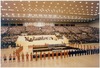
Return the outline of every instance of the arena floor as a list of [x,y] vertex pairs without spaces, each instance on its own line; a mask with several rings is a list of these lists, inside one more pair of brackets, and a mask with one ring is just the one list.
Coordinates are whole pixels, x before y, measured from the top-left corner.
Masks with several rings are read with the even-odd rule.
[[[49,58],[51,59],[46,58],[45,61],[43,58],[41,61],[39,58],[37,62],[33,57],[33,61],[29,61],[25,62],[27,61],[23,62],[11,62],[7,61],[5,64],[1,58],[1,67],[99,67],[99,55],[97,54],[93,54],[95,55],[87,55],[79,56],[69,57],[63,58],[65,57],[61,58],[60,59],[60,55],[58,59],[55,57],[53,58],[55,59]],[[1,51],[1,55],[5,55],[3,54],[9,55],[10,54],[18,48],[10,48],[8,49],[2,49]],[[92,43],[90,44],[87,45],[94,45],[98,46],[98,43]]]
[[99,56],[97,55],[89,55],[87,56],[80,56],[74,57],[62,58],[61,60],[60,56],[57,60],[56,58],[52,59],[52,58],[48,60],[48,58],[44,59],[46,60],[42,59],[43,60],[38,59],[38,61],[35,61],[35,58],[33,61],[25,62],[15,62],[11,63],[13,62],[1,63],[1,67],[98,67],[99,65],[99,58],[98,60]]

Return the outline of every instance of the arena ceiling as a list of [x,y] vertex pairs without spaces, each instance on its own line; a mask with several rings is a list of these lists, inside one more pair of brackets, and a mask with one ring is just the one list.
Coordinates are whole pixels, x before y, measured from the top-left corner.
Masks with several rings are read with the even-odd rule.
[[1,1],[1,21],[17,21],[28,22],[26,21],[34,22],[38,21],[47,22],[87,22],[95,20],[99,18],[99,1]]

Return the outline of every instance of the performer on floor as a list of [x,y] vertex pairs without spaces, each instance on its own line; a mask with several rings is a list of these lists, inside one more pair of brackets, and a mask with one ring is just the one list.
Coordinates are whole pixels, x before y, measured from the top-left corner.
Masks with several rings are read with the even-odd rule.
[[14,52],[13,54],[13,61],[17,60],[16,59],[16,56]]
[[3,58],[5,63],[6,61],[7,63],[7,58],[5,54],[4,54]]
[[22,55],[22,60],[24,63],[24,54],[22,53],[21,57]]
[[33,59],[33,56],[31,52],[30,54],[30,61],[34,60]]
[[29,54],[27,52],[26,57],[26,61],[29,61]]
[[9,61],[13,60],[12,59],[11,53],[9,56]]

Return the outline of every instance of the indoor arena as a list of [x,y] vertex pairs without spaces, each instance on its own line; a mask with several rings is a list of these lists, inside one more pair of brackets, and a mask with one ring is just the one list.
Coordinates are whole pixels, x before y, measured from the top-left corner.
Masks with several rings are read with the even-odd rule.
[[1,56],[0,54],[1,62],[1,67],[99,67],[99,19],[99,1],[73,1],[75,0],[67,1],[37,1],[25,0],[9,1],[3,0],[5,1],[1,1]]

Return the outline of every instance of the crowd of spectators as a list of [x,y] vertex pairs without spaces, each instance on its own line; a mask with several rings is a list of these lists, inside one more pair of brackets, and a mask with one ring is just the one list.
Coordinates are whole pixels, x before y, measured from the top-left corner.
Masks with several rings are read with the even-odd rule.
[[44,26],[46,27],[42,27],[41,30],[43,34],[48,34],[46,35],[50,34],[54,34],[54,30],[52,26]]
[[[55,34],[55,32],[59,32],[60,34],[64,34],[69,40],[71,42],[80,42],[80,41],[85,43],[90,42],[99,42],[99,28],[87,26],[45,26],[41,27],[29,26],[14,26],[12,27],[8,26],[10,27],[6,26],[2,26],[1,29],[1,38],[2,44],[1,42],[2,46],[10,44],[13,44],[11,42],[15,43],[16,40],[19,34],[20,35],[24,32],[25,33],[26,31],[27,35],[48,35]],[[15,37],[16,35],[17,37]]]
[[25,31],[25,27],[23,26],[12,26],[14,27],[9,27],[8,33],[12,35],[18,35],[24,32]]
[[8,48],[9,46],[14,47],[16,47],[15,41],[16,43],[18,36],[7,36],[2,38],[1,39],[1,48]]
[[30,35],[37,34],[41,34],[41,29],[39,27],[31,26],[27,26],[26,28],[26,32]]
[[64,27],[62,26],[55,26],[54,29],[56,32],[65,33],[69,33],[71,32]]
[[8,27],[4,26],[2,26],[1,29],[1,34],[7,33],[8,29]]

